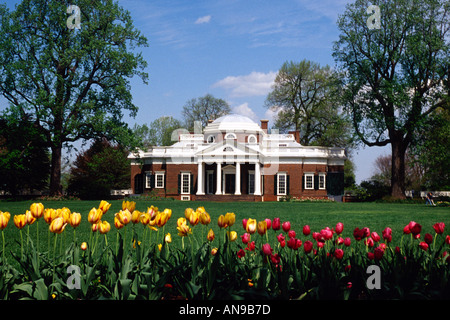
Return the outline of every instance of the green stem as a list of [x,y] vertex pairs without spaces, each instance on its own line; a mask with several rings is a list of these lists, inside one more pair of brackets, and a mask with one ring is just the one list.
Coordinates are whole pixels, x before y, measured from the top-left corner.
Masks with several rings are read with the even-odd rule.
[[53,254],[53,272],[52,283],[56,282],[55,281],[55,276],[56,260],[56,251],[57,239],[57,235],[59,234],[55,233],[54,239]]
[[2,228],[2,250],[3,264],[6,264],[5,259],[5,242],[4,231]]

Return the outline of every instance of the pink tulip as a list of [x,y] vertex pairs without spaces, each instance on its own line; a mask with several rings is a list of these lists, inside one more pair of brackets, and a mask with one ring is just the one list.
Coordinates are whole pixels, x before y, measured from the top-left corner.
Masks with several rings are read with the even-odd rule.
[[280,218],[274,218],[272,222],[272,229],[276,231],[277,230],[279,230],[281,225],[280,222]]
[[266,218],[265,220],[267,225],[267,230],[271,228],[271,225],[272,223],[270,219]]
[[264,255],[269,256],[272,254],[272,249],[270,245],[270,244],[267,243],[262,246],[262,250],[264,254]]
[[283,221],[282,227],[283,231],[288,232],[290,230],[291,226],[289,221],[285,221],[284,223]]
[[336,224],[335,231],[337,234],[341,234],[343,231],[343,227],[344,227],[343,223],[340,222]]

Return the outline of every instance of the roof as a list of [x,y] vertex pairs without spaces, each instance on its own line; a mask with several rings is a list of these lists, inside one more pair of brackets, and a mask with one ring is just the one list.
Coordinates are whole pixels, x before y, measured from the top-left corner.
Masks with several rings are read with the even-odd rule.
[[235,114],[229,114],[218,118],[211,123],[209,123],[205,128],[203,133],[207,134],[219,132],[237,132],[258,133],[262,133],[263,131],[259,125],[248,117],[246,116]]

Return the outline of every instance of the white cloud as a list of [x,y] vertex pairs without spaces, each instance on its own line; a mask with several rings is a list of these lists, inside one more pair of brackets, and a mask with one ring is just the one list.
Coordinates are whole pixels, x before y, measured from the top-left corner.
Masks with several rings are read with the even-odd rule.
[[198,24],[209,23],[211,19],[211,15],[206,15],[208,16],[204,16],[199,18],[195,21],[195,24]]
[[259,121],[257,116],[255,112],[250,108],[248,103],[246,102],[242,104],[234,107],[232,107],[233,113],[249,117],[251,119],[257,122]]
[[218,87],[226,89],[231,91],[230,95],[233,97],[239,97],[262,96],[268,94],[270,91],[277,73],[272,71],[267,73],[257,72],[252,72],[248,75],[234,76],[229,76],[213,84],[213,87]]

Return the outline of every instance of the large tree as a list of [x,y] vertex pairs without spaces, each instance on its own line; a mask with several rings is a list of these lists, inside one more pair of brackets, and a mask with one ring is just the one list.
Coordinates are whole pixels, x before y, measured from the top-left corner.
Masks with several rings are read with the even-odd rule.
[[229,105],[224,99],[216,98],[210,94],[206,94],[205,96],[197,98],[189,99],[183,107],[182,114],[184,122],[185,127],[190,131],[194,131],[194,121],[200,121],[202,128],[207,125],[209,120],[214,120],[219,117],[230,113],[231,109]]
[[300,142],[304,145],[349,146],[351,139],[350,129],[351,124],[340,109],[338,102],[339,91],[339,76],[328,65],[322,67],[317,63],[306,60],[298,62],[288,61],[283,64],[277,74],[272,90],[268,95],[265,103],[266,107],[278,111],[274,126],[282,132],[286,132],[290,130],[300,130]]
[[[380,146],[391,145],[392,155],[391,196],[404,198],[405,184],[405,153],[414,137],[416,127],[425,120],[435,109],[449,104],[450,48],[450,3],[446,0],[370,0],[356,0],[353,4],[348,4],[345,11],[338,19],[339,39],[334,45],[334,58],[346,73],[344,100],[345,107],[352,115],[355,132],[363,143],[369,146]],[[376,13],[367,13],[370,5],[375,5],[379,8],[380,18]],[[373,17],[381,22],[378,29],[373,22]]]
[[[128,110],[131,116],[136,116],[137,108],[133,103],[130,88],[130,79],[134,76],[138,76],[146,83],[147,75],[144,71],[146,63],[141,54],[133,52],[136,47],[147,45],[147,40],[134,26],[129,13],[111,0],[78,0],[73,2],[54,0],[22,0],[13,11],[9,11],[5,5],[0,5],[0,93],[9,101],[11,113],[23,118],[30,116],[44,137],[51,153],[50,193],[60,194],[61,164],[62,148],[80,139],[88,140],[101,134],[117,139],[128,132],[127,126],[122,120],[124,111]],[[75,4],[80,10],[80,29],[74,28],[73,17],[76,13],[69,4]]]

